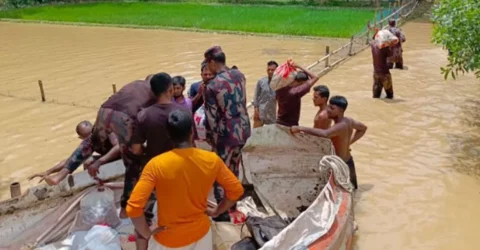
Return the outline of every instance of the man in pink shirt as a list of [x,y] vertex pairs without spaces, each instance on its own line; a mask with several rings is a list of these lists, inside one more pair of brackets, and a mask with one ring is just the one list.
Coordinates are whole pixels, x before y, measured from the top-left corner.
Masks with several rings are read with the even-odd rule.
[[176,76],[172,78],[173,90],[174,91],[173,96],[173,102],[174,102],[183,106],[184,106],[190,110],[192,110],[192,102],[187,96],[186,98],[183,94],[184,89],[185,91],[185,86],[186,82],[185,78],[181,76]]

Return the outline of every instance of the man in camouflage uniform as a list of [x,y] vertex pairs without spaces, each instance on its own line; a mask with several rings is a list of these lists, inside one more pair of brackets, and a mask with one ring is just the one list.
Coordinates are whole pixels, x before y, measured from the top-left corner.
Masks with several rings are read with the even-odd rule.
[[392,55],[387,60],[388,65],[390,69],[394,69],[394,63],[396,69],[404,69],[403,60],[403,51],[402,44],[407,41],[406,40],[405,36],[401,30],[401,29],[397,28],[396,25],[396,21],[392,18],[389,22],[389,26],[388,30],[399,39],[399,42],[391,47],[391,51]]
[[[250,135],[251,131],[250,123],[246,103],[246,80],[244,75],[237,69],[229,69],[226,65],[226,58],[224,53],[218,45],[207,50],[204,55],[205,59],[204,62],[215,76],[206,86],[204,95],[206,119],[207,119],[206,130],[207,141],[211,144],[213,149],[225,163],[234,174],[238,177],[242,154],[242,149]],[[223,196],[221,188],[216,185],[214,190],[216,200],[221,201]]]

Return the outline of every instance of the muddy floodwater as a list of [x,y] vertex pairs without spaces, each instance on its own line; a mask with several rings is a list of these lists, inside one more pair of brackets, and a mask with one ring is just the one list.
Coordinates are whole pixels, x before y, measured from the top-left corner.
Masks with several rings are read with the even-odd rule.
[[[480,82],[471,75],[462,76],[457,80],[444,81],[438,68],[446,63],[446,52],[430,43],[431,25],[427,23],[409,23],[403,27],[407,37],[404,49],[404,60],[409,70],[392,72],[396,99],[392,101],[371,99],[372,66],[370,50],[364,51],[321,79],[321,83],[329,86],[332,94],[343,94],[350,101],[346,114],[363,122],[369,127],[366,136],[351,147],[361,188],[356,197],[356,219],[360,228],[355,237],[355,249],[370,250],[410,249],[427,250],[479,250],[477,231],[480,220]],[[248,97],[252,97],[256,80],[263,76],[266,62],[273,59],[280,62],[290,57],[307,66],[323,55],[326,44],[333,49],[346,42],[341,40],[313,40],[268,38],[152,30],[0,23],[0,139],[0,196],[7,199],[9,183],[19,180],[24,188],[35,183],[25,181],[28,175],[48,168],[58,161],[68,156],[79,142],[73,127],[81,120],[88,119],[93,121],[97,107],[112,93],[111,84],[116,83],[118,89],[129,81],[160,71],[184,75],[189,83],[199,78],[199,67],[204,49],[215,44],[220,44],[226,52],[228,65],[236,65],[248,76]],[[301,124],[311,127],[315,111],[309,96],[303,99]],[[48,103],[41,104],[37,80],[43,80]]]

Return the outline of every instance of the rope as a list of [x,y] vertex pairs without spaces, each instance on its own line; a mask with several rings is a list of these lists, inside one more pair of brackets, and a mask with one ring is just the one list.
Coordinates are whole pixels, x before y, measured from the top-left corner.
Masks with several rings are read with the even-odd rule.
[[333,171],[335,180],[336,183],[350,193],[352,193],[354,189],[350,181],[350,172],[348,167],[346,163],[339,157],[335,155],[326,155],[319,161],[319,167],[320,173],[324,173],[327,181],[331,171]]

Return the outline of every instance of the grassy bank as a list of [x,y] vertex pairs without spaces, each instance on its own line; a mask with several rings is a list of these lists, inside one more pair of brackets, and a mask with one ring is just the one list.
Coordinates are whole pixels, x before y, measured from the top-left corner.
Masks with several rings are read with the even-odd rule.
[[319,36],[328,37],[348,37],[357,32],[365,26],[367,21],[373,17],[373,11],[369,10],[337,9],[324,9],[288,6],[283,7],[250,6],[228,5],[208,5],[188,3],[100,3],[94,4],[34,7],[30,8],[1,11],[0,18],[70,22],[151,26],[193,28],[211,30],[222,30],[261,33],[271,33],[287,35]]

